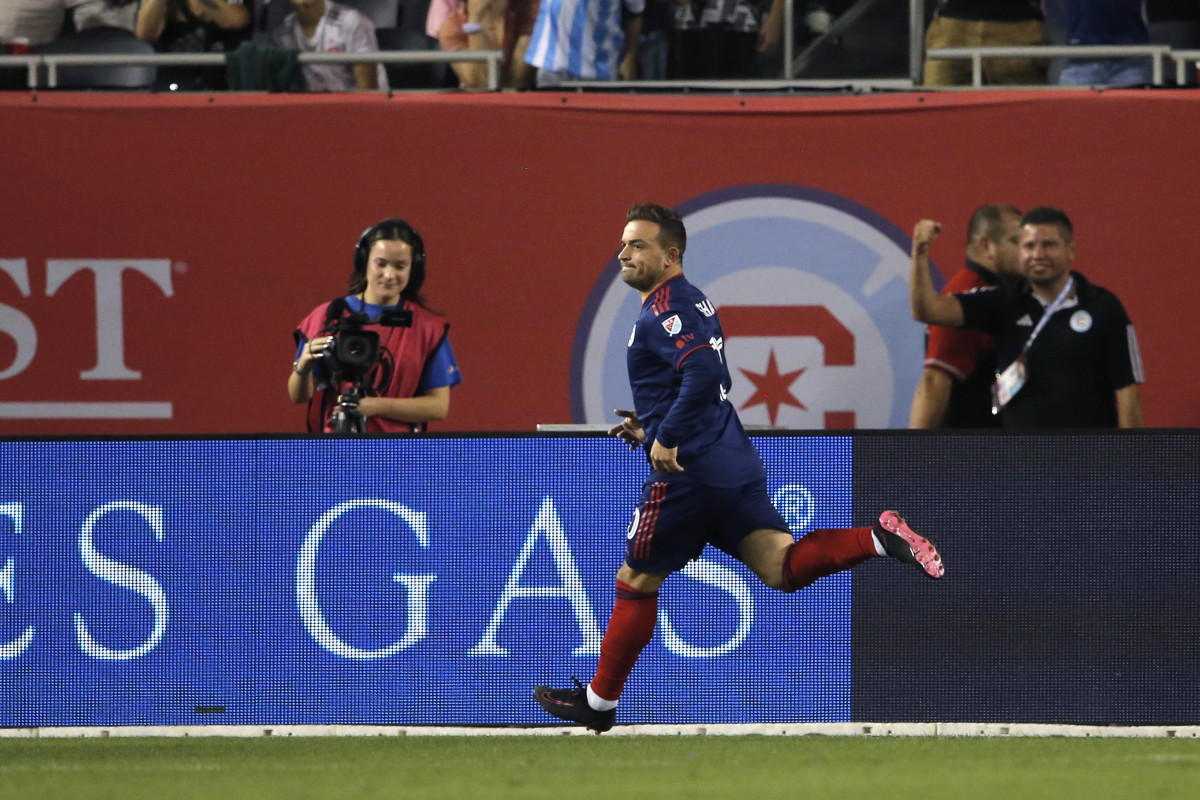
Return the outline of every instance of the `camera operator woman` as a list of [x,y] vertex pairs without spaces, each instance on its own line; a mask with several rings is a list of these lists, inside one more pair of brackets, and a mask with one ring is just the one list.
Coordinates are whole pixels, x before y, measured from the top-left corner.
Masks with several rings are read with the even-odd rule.
[[[417,231],[401,219],[391,217],[372,226],[362,233],[354,252],[354,269],[349,280],[348,295],[320,305],[305,317],[294,332],[298,348],[287,390],[294,404],[308,403],[308,431],[335,431],[332,416],[339,408],[339,398],[351,398],[341,404],[353,408],[355,391],[362,393],[356,409],[366,420],[366,432],[424,431],[428,422],[446,419],[449,409],[451,388],[462,381],[448,337],[448,325],[440,315],[428,309],[420,292],[425,276],[425,247]],[[378,357],[358,374],[351,375],[337,359],[338,337],[345,337],[346,320],[363,322],[357,337],[379,335]],[[411,323],[397,319],[411,312]]]

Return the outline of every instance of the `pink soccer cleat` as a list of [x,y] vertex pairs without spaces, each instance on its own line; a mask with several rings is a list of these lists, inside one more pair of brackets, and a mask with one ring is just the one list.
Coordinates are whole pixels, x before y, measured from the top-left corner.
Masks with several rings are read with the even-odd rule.
[[888,555],[904,563],[916,565],[929,577],[935,579],[943,577],[945,570],[939,552],[931,542],[911,529],[903,518],[895,511],[885,511],[880,515],[879,523],[874,529]]

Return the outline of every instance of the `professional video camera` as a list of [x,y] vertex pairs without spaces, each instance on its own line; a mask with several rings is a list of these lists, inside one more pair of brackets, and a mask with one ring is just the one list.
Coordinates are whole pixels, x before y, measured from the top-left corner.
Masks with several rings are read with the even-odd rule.
[[380,360],[380,340],[377,332],[363,329],[365,325],[378,325],[388,327],[408,327],[412,325],[413,315],[410,309],[390,309],[374,319],[362,312],[345,313],[345,301],[331,303],[324,332],[332,338],[332,346],[327,350],[323,361],[334,385],[351,384],[339,397],[331,416],[332,426],[335,432],[365,433],[365,418],[358,409],[359,402],[368,392],[366,377],[370,369]]

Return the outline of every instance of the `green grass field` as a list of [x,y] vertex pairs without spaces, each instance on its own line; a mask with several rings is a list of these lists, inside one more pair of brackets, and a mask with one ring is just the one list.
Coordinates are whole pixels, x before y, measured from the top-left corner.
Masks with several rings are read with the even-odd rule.
[[0,739],[0,799],[83,800],[90,798],[173,800],[207,799],[300,800],[307,798],[523,798],[789,798],[907,798],[971,800],[1053,798],[1194,798],[1200,795],[1200,740],[1156,739],[851,737],[810,736],[430,737]]

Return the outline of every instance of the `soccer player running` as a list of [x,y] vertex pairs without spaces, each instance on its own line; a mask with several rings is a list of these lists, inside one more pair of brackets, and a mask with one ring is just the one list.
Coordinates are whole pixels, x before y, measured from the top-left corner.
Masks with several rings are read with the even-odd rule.
[[624,420],[608,431],[632,447],[646,449],[652,471],[643,486],[641,503],[630,526],[625,561],[616,575],[616,597],[594,676],[588,685],[564,689],[534,686],[534,698],[549,714],[600,733],[614,726],[618,700],[637,659],[651,639],[656,621],[658,590],[668,576],[684,567],[710,543],[744,563],[770,588],[794,593],[819,579],[878,556],[889,556],[918,568],[930,578],[940,578],[945,570],[935,545],[913,531],[896,511],[884,511],[874,527],[816,530],[796,541],[768,495],[764,466],[727,396],[732,382],[723,354],[724,338],[713,303],[684,277],[682,267],[687,232],[679,213],[657,204],[634,204],[628,212],[619,255],[622,279],[639,293],[643,303],[627,350],[627,364],[635,410],[616,410]]

